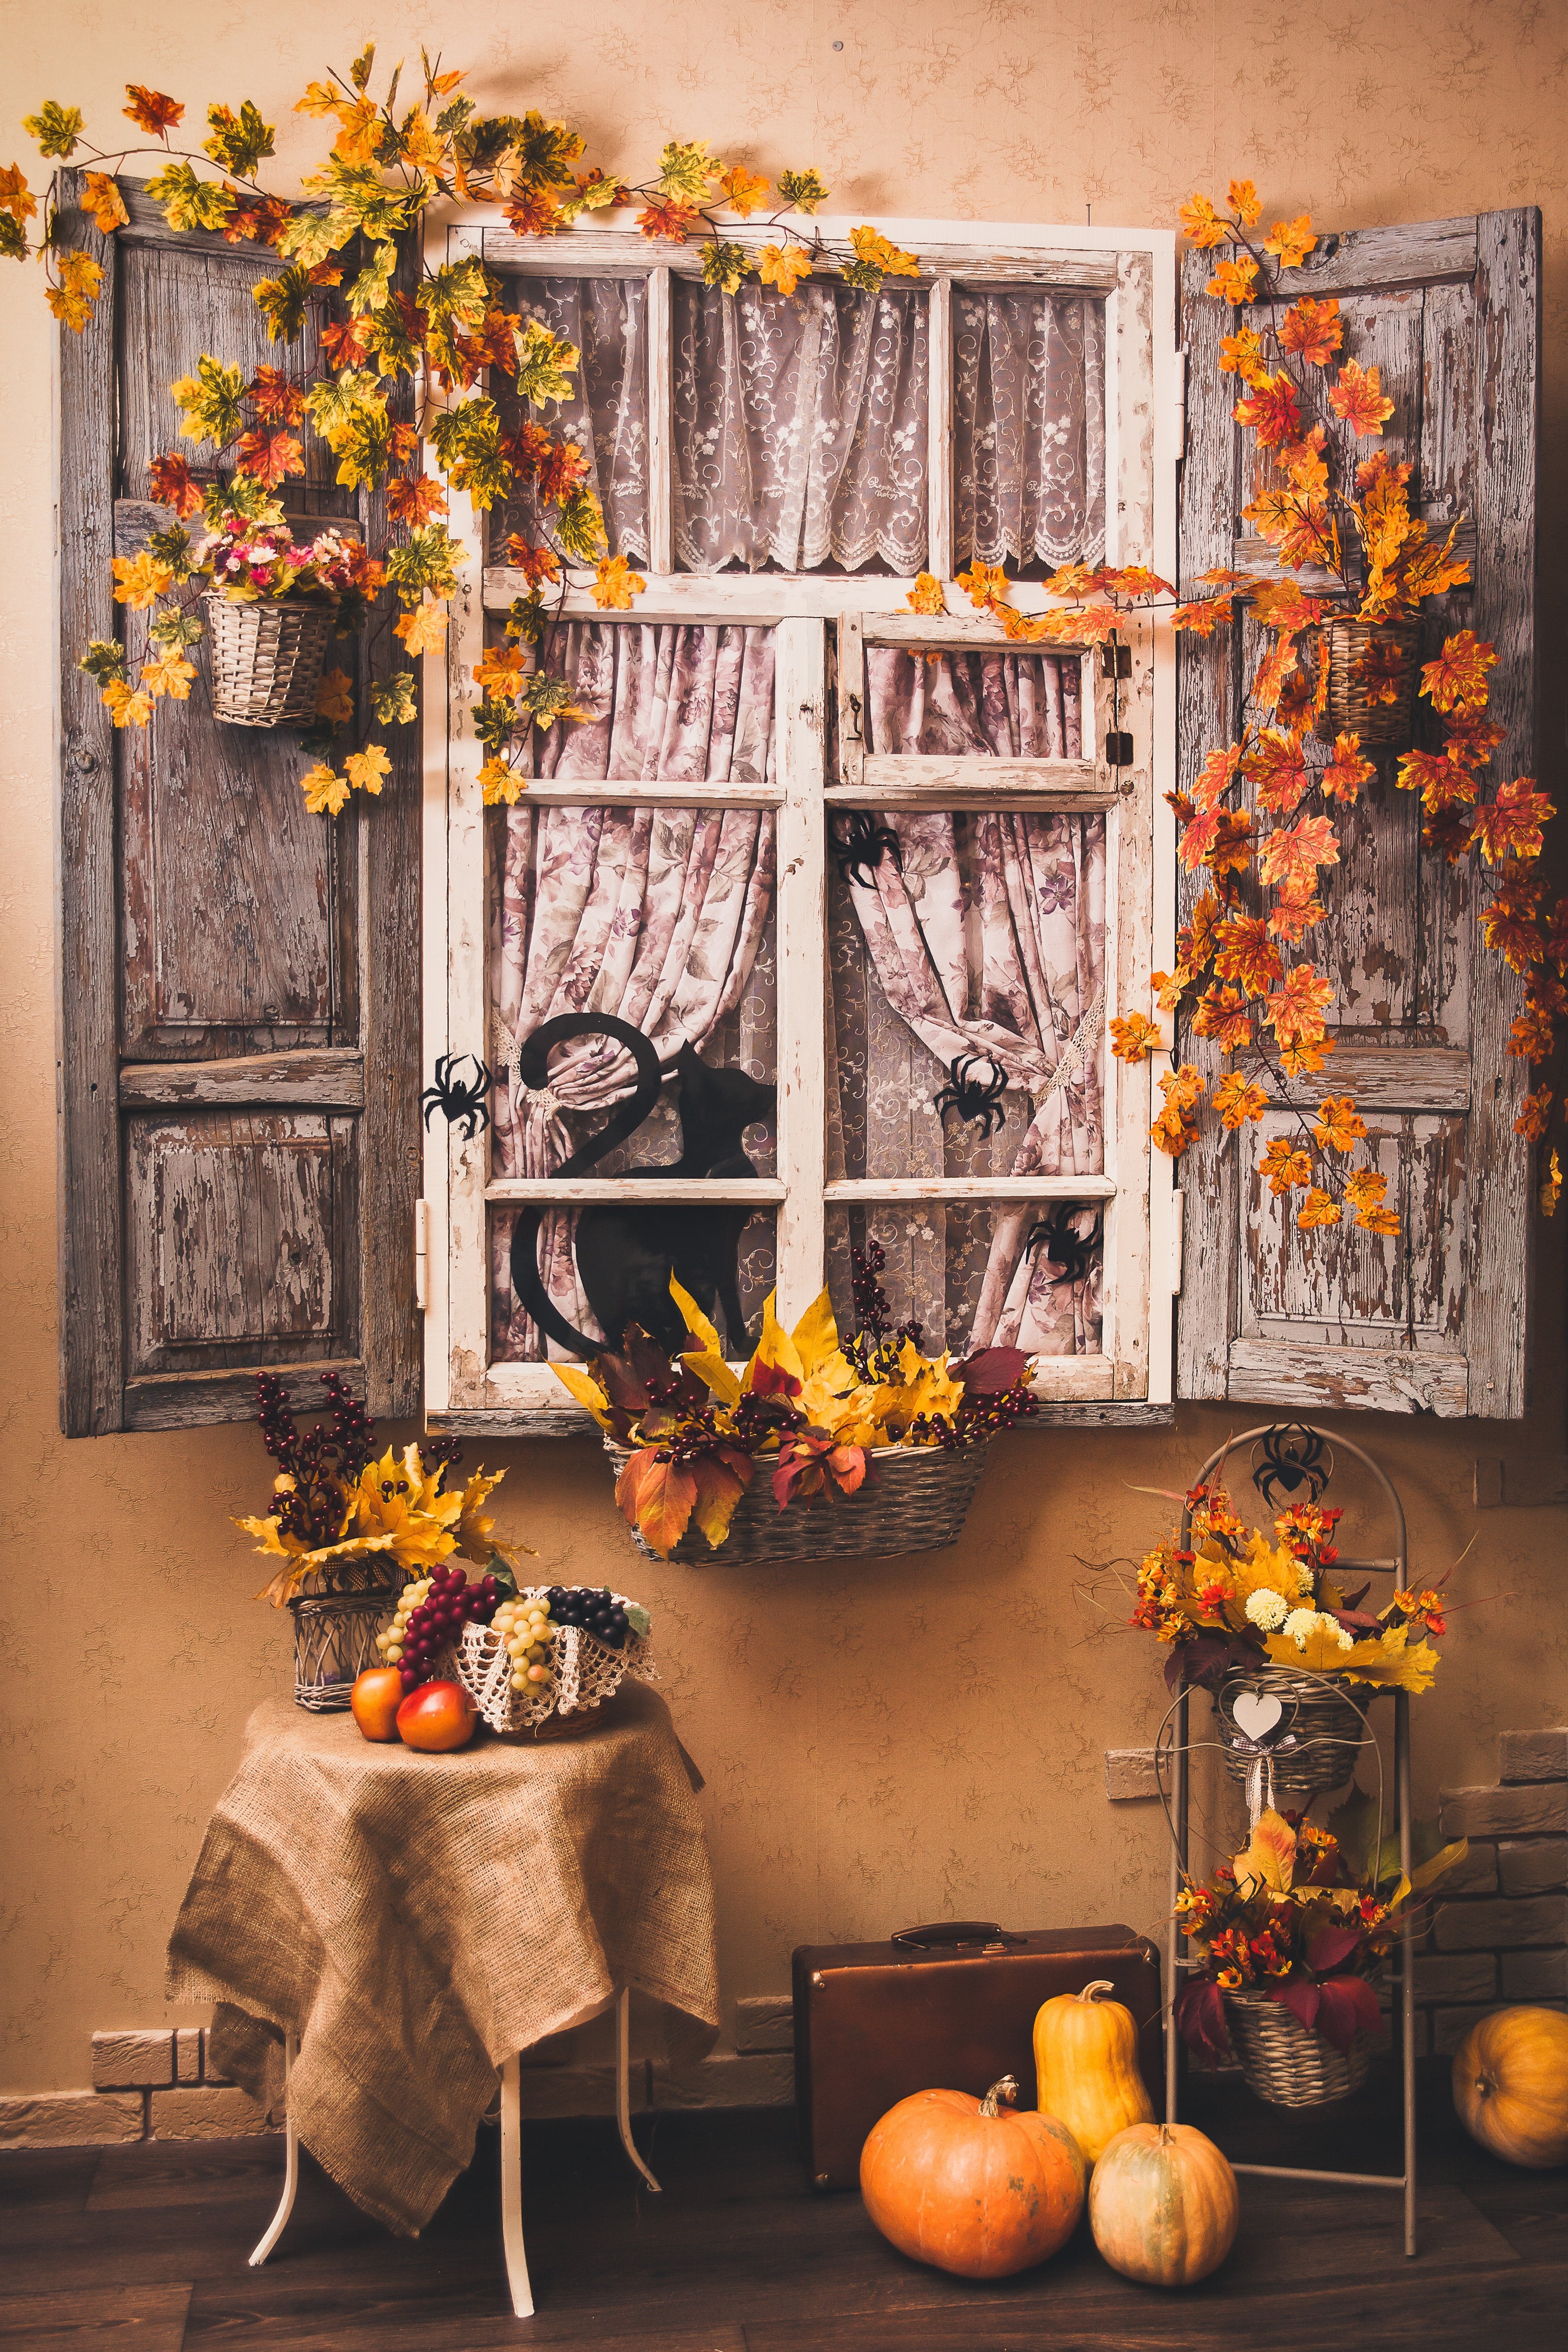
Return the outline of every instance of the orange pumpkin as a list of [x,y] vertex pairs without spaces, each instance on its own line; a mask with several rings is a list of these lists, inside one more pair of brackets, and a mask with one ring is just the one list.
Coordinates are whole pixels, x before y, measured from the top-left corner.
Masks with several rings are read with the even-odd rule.
[[1016,2080],[1005,2076],[981,2100],[959,2091],[932,2088],[902,2100],[879,2120],[867,2139],[861,2157],[860,2184],[867,2210],[875,2225],[900,2251],[916,2260],[971,2279],[1005,2277],[1045,2261],[1069,2238],[1083,2209],[1088,2168],[1074,2137],[1058,2119],[1031,2111],[1013,2112],[999,2103],[1017,2099]]
[[1541,2007],[1519,2006],[1492,2013],[1474,2026],[1454,2059],[1452,2079],[1456,2109],[1470,2136],[1507,2161],[1521,2167],[1542,2169],[1568,2162],[1568,2015]]
[[1146,2123],[1129,2127],[1109,2143],[1094,2170],[1089,2199],[1091,2229],[1100,2252],[1113,2269],[1140,2283],[1162,2286],[1189,2285],[1208,2275],[1228,2254],[1237,2234],[1239,2209],[1235,2175],[1224,2156],[1202,2133],[1189,2126]]
[[1139,2068],[1136,2022],[1123,2003],[1100,1998],[1114,1990],[1110,1980],[1093,1980],[1076,1994],[1061,1995],[1045,2002],[1037,2013],[1033,2035],[1040,2111],[1058,2116],[1071,2130],[1091,2168],[1111,2138],[1134,2124],[1152,2121],[1154,2110]]

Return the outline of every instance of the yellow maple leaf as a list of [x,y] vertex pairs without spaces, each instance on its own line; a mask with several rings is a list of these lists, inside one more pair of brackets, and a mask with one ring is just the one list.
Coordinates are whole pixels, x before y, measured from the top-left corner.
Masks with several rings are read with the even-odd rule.
[[1160,1028],[1142,1014],[1136,1013],[1128,1016],[1115,1018],[1110,1023],[1113,1055],[1130,1063],[1136,1063],[1159,1047],[1161,1041]]
[[438,603],[426,602],[413,611],[405,614],[395,624],[395,635],[403,641],[411,656],[419,656],[430,651],[438,651],[443,646],[448,617],[445,607]]
[[307,809],[310,814],[325,813],[335,815],[345,805],[350,794],[350,785],[327,764],[318,761],[300,778]]
[[183,701],[189,698],[190,688],[197,675],[196,667],[184,658],[178,647],[161,648],[154,659],[142,666],[141,676],[152,696],[168,695],[174,699]]
[[635,600],[647,587],[647,580],[630,568],[625,556],[618,553],[613,557],[605,556],[599,560],[591,593],[596,605],[602,609],[630,609]]
[[[8,213],[20,227],[29,218],[36,216],[37,209],[37,202],[17,165],[14,164],[8,167],[0,167],[0,211]],[[94,175],[88,174],[89,184]]]
[[516,644],[487,647],[479,664],[474,667],[473,677],[488,694],[516,698],[528,674],[523,648]]
[[887,275],[918,277],[920,272],[918,257],[900,250],[871,226],[863,225],[851,230],[849,241],[857,261]]
[[1247,226],[1255,225],[1260,217],[1262,206],[1253,181],[1249,178],[1238,180],[1233,178],[1228,184],[1228,203],[1241,224]]
[[812,257],[807,248],[795,242],[782,247],[770,243],[763,247],[757,257],[759,278],[763,285],[774,285],[784,296],[793,295],[798,281],[812,275]]
[[1548,1217],[1553,1216],[1561,1196],[1563,1179],[1563,1171],[1559,1153],[1555,1149],[1551,1151],[1548,1168],[1538,1187],[1538,1202],[1542,1213]]
[[1229,225],[1216,211],[1210,199],[1200,193],[1195,193],[1179,207],[1179,220],[1184,232],[1192,243],[1201,249],[1208,249],[1226,240],[1229,234]]
[[348,673],[335,667],[324,673],[317,693],[316,714],[332,726],[348,723],[353,717],[353,682]]
[[1224,1127],[1233,1130],[1240,1129],[1245,1123],[1259,1121],[1268,1107],[1268,1099],[1262,1089],[1239,1072],[1232,1072],[1224,1077],[1215,1087],[1213,1101]]
[[349,754],[343,762],[347,780],[353,789],[363,790],[372,796],[379,796],[384,780],[392,772],[392,763],[384,749],[373,743],[361,751]]
[[114,599],[138,611],[150,606],[174,584],[174,572],[170,566],[144,550],[133,558],[116,557],[111,560],[111,568],[116,583]]
[[1215,275],[1206,284],[1205,292],[1225,299],[1235,307],[1240,307],[1251,299],[1258,275],[1258,265],[1250,256],[1243,256],[1240,259],[1221,261],[1216,266]]
[[129,726],[142,727],[150,722],[153,711],[153,698],[146,691],[133,689],[126,680],[113,679],[101,690],[100,700],[109,711],[115,728],[120,729]]
[[946,614],[945,593],[941,583],[934,575],[923,571],[918,574],[913,588],[907,593],[906,604],[910,612],[928,616]]
[[1357,1113],[1352,1097],[1335,1097],[1331,1096],[1322,1099],[1313,1130],[1314,1139],[1321,1149],[1344,1153],[1368,1134],[1365,1120]]
[[479,772],[479,780],[482,787],[484,806],[501,804],[512,805],[528,787],[528,780],[503,760],[493,756],[483,763]]
[[1342,1211],[1328,1193],[1320,1188],[1313,1187],[1309,1192],[1305,1202],[1297,1213],[1296,1223],[1300,1229],[1309,1231],[1321,1227],[1333,1227],[1341,1222]]
[[128,222],[129,215],[114,178],[107,173],[89,172],[84,175],[82,204],[101,233],[108,235]]
[[1303,214],[1293,222],[1277,221],[1264,241],[1264,249],[1277,256],[1282,268],[1297,268],[1316,246],[1317,240],[1311,230],[1310,215]]
[[957,583],[966,593],[977,610],[993,611],[1006,599],[1009,584],[1005,569],[999,565],[993,566],[976,559],[968,571],[956,574]]

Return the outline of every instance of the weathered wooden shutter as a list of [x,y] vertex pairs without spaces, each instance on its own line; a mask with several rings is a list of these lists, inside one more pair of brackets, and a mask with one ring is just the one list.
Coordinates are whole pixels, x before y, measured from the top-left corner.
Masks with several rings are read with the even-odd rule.
[[[1310,936],[1334,944],[1337,1043],[1322,1088],[1354,1092],[1404,1226],[1397,1240],[1342,1228],[1304,1235],[1257,1174],[1262,1149],[1289,1123],[1281,1110],[1235,1138],[1211,1129],[1182,1160],[1188,1268],[1178,1318],[1179,1393],[1306,1408],[1345,1407],[1514,1418],[1525,1411],[1531,1229],[1531,1146],[1512,1133],[1528,1072],[1504,1051],[1522,991],[1480,940],[1476,882],[1421,850],[1418,796],[1396,791],[1387,760],[1359,808],[1340,821],[1344,862],[1327,877],[1331,928]],[[1297,291],[1341,299],[1349,356],[1377,365],[1395,405],[1384,446],[1414,465],[1419,512],[1436,521],[1465,514],[1473,586],[1426,606],[1426,658],[1447,629],[1469,627],[1497,645],[1491,710],[1508,731],[1488,779],[1534,772],[1536,505],[1541,215],[1526,210],[1328,237],[1289,282]],[[1270,569],[1268,548],[1241,535],[1251,461],[1231,415],[1235,380],[1217,373],[1219,338],[1234,322],[1203,290],[1209,262],[1197,253],[1184,262],[1182,299],[1189,404],[1179,530],[1184,580],[1218,564]],[[1257,667],[1258,634],[1250,627],[1181,645],[1179,689],[1181,777],[1187,789],[1205,750],[1237,735],[1243,680]]]
[[[62,1428],[70,1435],[242,1419],[253,1409],[256,1370],[282,1371],[303,1403],[319,1401],[319,1370],[338,1370],[385,1414],[414,1409],[420,1391],[412,1255],[419,1151],[419,767],[416,727],[388,730],[395,768],[379,800],[331,821],[304,812],[298,735],[216,725],[204,672],[184,707],[160,701],[151,729],[117,734],[78,657],[88,640],[123,633],[134,656],[145,643],[144,618],[113,603],[110,562],[171,518],[146,504],[148,458],[181,444],[168,386],[205,352],[248,365],[287,358],[268,342],[250,288],[278,264],[263,247],[173,233],[136,188],[124,185],[132,225],[104,239],[65,194],[62,233],[107,273],[93,322],[60,346],[60,920],[58,1059]],[[307,479],[287,485],[289,511],[375,526],[374,504],[335,486],[331,454],[311,440]],[[385,627],[368,656],[382,676],[402,652]],[[353,674],[359,652],[343,640],[328,658]]]

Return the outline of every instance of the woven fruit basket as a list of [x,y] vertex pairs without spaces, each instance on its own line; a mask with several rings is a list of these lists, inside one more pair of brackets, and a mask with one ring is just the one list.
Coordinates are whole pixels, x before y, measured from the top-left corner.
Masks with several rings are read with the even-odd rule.
[[[1329,672],[1326,707],[1318,731],[1329,741],[1343,730],[1358,734],[1363,747],[1408,749],[1413,736],[1415,697],[1422,636],[1420,622],[1392,618],[1375,623],[1343,616],[1328,622],[1325,633]],[[1388,681],[1394,688],[1394,701],[1373,699],[1368,681],[1359,674],[1365,656],[1381,648],[1389,656]]]
[[[453,1671],[489,1726],[499,1733],[540,1732],[546,1725],[584,1716],[614,1696],[626,1679],[658,1680],[647,1633],[629,1629],[616,1648],[582,1626],[562,1623],[552,1633],[550,1679],[517,1688],[518,1674],[504,1634],[489,1625],[471,1624],[465,1627],[453,1652]],[[610,1600],[646,1622],[646,1614],[624,1595],[613,1593]],[[521,1589],[518,1598],[523,1601],[546,1595],[548,1587]]]
[[1232,2042],[1249,2089],[1267,2103],[1289,2108],[1315,2107],[1347,2096],[1363,2086],[1369,2069],[1372,2052],[1369,2035],[1359,2032],[1346,2054],[1301,2022],[1286,2006],[1262,1990],[1247,1989],[1225,1994],[1226,2019]]
[[[782,1512],[773,1494],[771,1457],[758,1458],[750,1486],[736,1506],[726,1540],[715,1551],[693,1525],[668,1556],[682,1565],[751,1565],[855,1557],[879,1558],[947,1548],[958,1540],[984,1467],[987,1448],[978,1444],[956,1452],[934,1447],[892,1446],[869,1449],[869,1476],[852,1496],[835,1495],[810,1504],[796,1498]],[[616,1478],[630,1457],[628,1450],[606,1440],[605,1448]],[[644,1557],[659,1558],[635,1528],[627,1529]]]
[[219,593],[206,596],[212,645],[212,702],[215,718],[226,724],[263,728],[308,725],[313,720],[325,657],[333,635],[337,614],[336,600],[296,597],[237,604]]
[[401,1587],[387,1580],[378,1563],[340,1570],[329,1583],[317,1579],[287,1603],[294,1621],[295,1705],[313,1713],[348,1710],[353,1684],[361,1672],[384,1663],[376,1637],[394,1616]]
[[1245,1693],[1279,1700],[1286,1747],[1278,1739],[1268,1748],[1264,1802],[1301,1806],[1319,1791],[1337,1788],[1352,1778],[1357,1753],[1369,1734],[1363,1717],[1338,1678],[1268,1664],[1237,1668],[1225,1679],[1215,1704],[1226,1774],[1237,1783],[1246,1785],[1255,1752],[1236,1717],[1236,1703]]

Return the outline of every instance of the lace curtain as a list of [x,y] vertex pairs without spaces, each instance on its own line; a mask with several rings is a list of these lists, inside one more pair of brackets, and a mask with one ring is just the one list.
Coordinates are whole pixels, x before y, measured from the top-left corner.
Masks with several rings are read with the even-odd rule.
[[827,564],[855,572],[879,559],[896,574],[914,573],[925,564],[929,366],[926,297],[916,289],[884,288],[873,295],[830,279],[803,284],[793,297],[748,282],[734,295],[680,278],[672,287],[677,562],[685,570],[710,572],[730,565],[799,572]]
[[1006,758],[1076,759],[1081,756],[1081,668],[1079,657],[997,651],[944,654],[936,658],[882,646],[866,648],[868,744],[874,753],[955,757],[989,755]]
[[[601,500],[610,552],[648,561],[647,394],[648,389],[647,280],[595,278],[525,278],[511,281],[521,320],[534,319],[581,352],[580,363],[569,398],[536,413],[508,394],[508,379],[498,370],[492,373],[492,386],[505,430],[536,414],[560,436],[576,441],[588,459],[588,483]],[[538,521],[531,493],[526,489],[491,513],[491,545],[499,551],[512,531],[537,538]]]
[[955,287],[952,295],[955,568],[970,562],[1057,564],[1075,559],[1099,562],[1105,548],[1104,303],[1029,289],[981,293]]
[[[633,1090],[632,1058],[612,1041],[586,1038],[556,1050],[543,1091],[520,1087],[516,1054],[539,1024],[563,1012],[614,1013],[651,1037],[667,1068],[688,1041],[700,1050],[720,1034],[761,1079],[773,1076],[770,935],[775,860],[773,811],[656,806],[533,807],[525,799],[506,812],[494,859],[500,885],[491,909],[490,964],[495,1059],[501,1072],[493,1101],[492,1166],[497,1176],[542,1176],[559,1167],[606,1108]],[[568,632],[564,670],[593,719],[543,739],[539,775],[680,782],[764,780],[772,766],[773,631],[763,628],[589,625]],[[500,1215],[491,1229],[492,1346],[498,1360],[540,1359],[547,1351],[510,1285],[511,1217]],[[577,1329],[597,1329],[575,1275],[569,1213],[552,1211],[542,1223],[539,1266],[549,1296]]]
[[[852,911],[853,928],[838,918],[830,944],[833,1028],[829,1155],[847,1174],[1088,1174],[1103,1171],[1102,1057],[1105,974],[1105,823],[1100,814],[880,811],[900,843],[902,866],[884,856],[870,887],[847,878],[837,896]],[[870,1222],[889,1254],[889,1288],[900,1311],[927,1317],[927,1345],[1015,1344],[1048,1355],[1098,1352],[1100,1330],[1098,1265],[1070,1281],[1046,1246],[1030,1256],[1026,1243],[1042,1206],[1003,1204],[987,1213],[991,1234],[977,1233],[974,1210],[923,1202],[917,1210],[871,1212]],[[956,1057],[978,1054],[1006,1077],[1006,1125],[993,1143],[952,1118],[944,1130],[934,1103]],[[930,1328],[933,1304],[947,1325],[940,1335]]]

